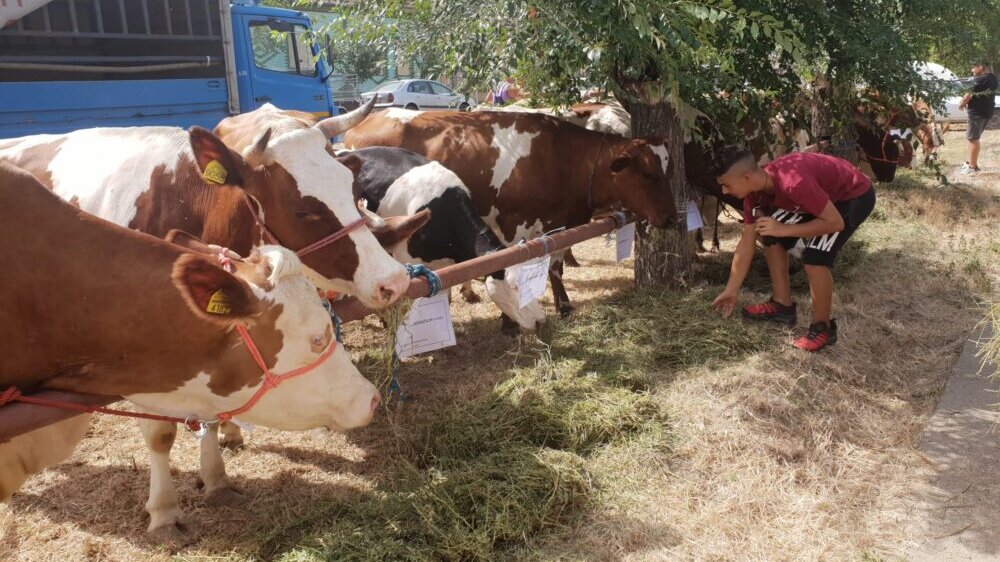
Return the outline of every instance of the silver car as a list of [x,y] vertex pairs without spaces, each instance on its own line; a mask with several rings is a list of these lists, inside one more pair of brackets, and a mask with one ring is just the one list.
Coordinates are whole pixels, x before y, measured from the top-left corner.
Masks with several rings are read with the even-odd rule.
[[469,110],[474,103],[465,96],[455,92],[445,85],[435,81],[422,79],[408,79],[387,82],[380,85],[374,90],[360,94],[362,104],[366,103],[373,96],[379,96],[376,101],[375,108],[383,108],[396,107],[419,110],[438,109],[456,109],[464,111]]

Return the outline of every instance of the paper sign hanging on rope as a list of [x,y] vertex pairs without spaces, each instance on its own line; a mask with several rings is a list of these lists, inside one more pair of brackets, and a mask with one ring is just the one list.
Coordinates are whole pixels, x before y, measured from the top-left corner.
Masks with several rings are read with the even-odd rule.
[[630,223],[615,231],[616,247],[616,262],[621,262],[632,255],[635,235],[635,223]]
[[690,231],[696,230],[703,227],[704,225],[700,211],[697,205],[694,201],[688,201],[686,213],[687,230]]
[[516,267],[518,278],[519,308],[523,308],[531,302],[539,298],[544,294],[548,277],[548,272],[550,264],[550,257],[548,255],[522,263]]
[[456,338],[451,317],[447,291],[432,297],[422,298],[415,300],[404,322],[397,329],[395,350],[400,360],[416,355],[456,345]]

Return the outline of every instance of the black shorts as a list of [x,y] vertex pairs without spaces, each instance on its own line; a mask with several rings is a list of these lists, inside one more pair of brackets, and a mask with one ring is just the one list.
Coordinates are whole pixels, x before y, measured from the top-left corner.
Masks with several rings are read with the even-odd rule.
[[967,135],[967,140],[972,141],[979,140],[991,118],[986,116],[968,114]]
[[[874,188],[870,188],[866,193],[856,198],[833,203],[843,219],[844,229],[839,232],[803,239],[805,247],[802,254],[802,262],[807,265],[816,265],[832,267],[839,251],[856,230],[867,218],[874,208],[876,200]],[[805,213],[796,213],[779,209],[770,214],[773,219],[786,224],[801,224],[816,218]],[[792,249],[799,241],[799,237],[764,237],[763,244],[768,245],[779,243],[787,250]]]

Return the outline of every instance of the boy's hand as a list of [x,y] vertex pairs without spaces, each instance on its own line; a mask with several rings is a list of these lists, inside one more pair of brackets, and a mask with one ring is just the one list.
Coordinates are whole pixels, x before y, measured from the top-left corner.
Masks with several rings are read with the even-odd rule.
[[715,298],[712,304],[712,307],[721,313],[723,317],[729,317],[737,304],[738,296],[737,292],[731,291],[727,289]]
[[784,237],[786,230],[786,225],[770,217],[761,217],[756,219],[754,225],[758,234],[763,236],[780,237]]

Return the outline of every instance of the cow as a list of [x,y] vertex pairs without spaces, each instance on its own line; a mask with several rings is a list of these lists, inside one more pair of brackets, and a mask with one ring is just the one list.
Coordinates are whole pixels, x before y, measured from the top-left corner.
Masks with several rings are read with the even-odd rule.
[[[234,152],[215,134],[194,126],[190,131],[169,127],[101,128],[80,130],[60,135],[38,135],[0,142],[0,159],[30,171],[60,197],[91,213],[116,223],[160,237],[176,228],[244,255],[267,239],[293,250],[304,248],[350,226],[358,226],[362,216],[351,198],[352,173],[330,157],[328,138],[344,131],[370,111],[370,104],[348,114],[319,121],[310,127],[297,127],[277,122],[270,126],[245,131],[252,136],[251,142]],[[406,292],[409,280],[405,269],[382,249],[375,235],[362,224],[347,235],[302,257],[305,264],[331,280],[327,288],[356,296],[370,308],[386,307]],[[268,105],[242,116],[240,121],[282,114],[275,107]],[[395,228],[413,231],[417,223],[395,223]],[[396,235],[389,232],[375,232],[382,236]]]
[[[346,134],[345,145],[349,148],[388,146],[403,147],[436,161],[455,172],[469,189],[476,214],[485,220],[505,246],[561,228],[585,224],[597,213],[624,208],[656,227],[665,227],[676,221],[677,213],[668,182],[671,167],[667,145],[659,138],[628,139],[587,130],[548,115],[526,113],[476,112],[425,112],[393,109],[373,114]],[[562,282],[561,253],[553,256],[549,277],[557,309],[564,316],[573,310]]]
[[[363,220],[352,194],[353,175],[332,157],[328,139],[356,123],[372,109],[370,104],[345,115],[303,124],[270,105],[241,116],[237,127],[223,121],[234,132],[251,137],[237,153],[212,132],[196,127],[188,131],[166,127],[84,129],[63,135],[41,135],[0,142],[0,158],[27,169],[58,195],[83,210],[124,226],[162,237],[175,228],[245,255],[269,237],[294,250],[347,233],[342,238],[303,257],[304,263],[326,278],[324,288],[355,295],[370,308],[386,307],[407,291],[409,278],[404,267],[386,253],[376,238],[403,239],[428,219],[424,216],[386,224]],[[140,425],[148,442],[176,431],[172,423]],[[216,503],[238,503],[243,497],[234,489],[225,492],[214,489]],[[223,442],[226,446],[239,446],[243,440],[237,431],[227,430]],[[202,440],[203,450],[215,447],[214,440]],[[222,459],[217,452],[202,453],[208,457]],[[251,128],[258,121],[268,125]]]
[[[14,398],[14,389],[26,394],[48,390],[123,396],[144,410],[183,419],[214,420],[223,413],[245,410],[237,416],[247,422],[283,430],[305,430],[321,427],[344,430],[369,424],[380,399],[377,389],[360,374],[344,349],[333,339],[333,326],[313,284],[307,281],[300,261],[292,252],[277,246],[262,246],[245,262],[217,247],[207,255],[101,220],[59,199],[29,173],[0,162],[0,236],[5,242],[0,253],[6,263],[22,263],[0,277],[4,300],[0,307],[0,384],[3,401]],[[87,431],[90,414],[77,416],[0,443],[0,501],[9,498],[30,474],[66,459]],[[164,432],[147,442],[151,451],[150,522],[150,533],[169,535],[183,527],[183,517],[169,473],[168,454],[176,433]],[[220,458],[203,466],[202,479],[209,497],[228,486]],[[253,345],[270,373],[281,375],[304,366],[307,370],[270,387],[249,346]],[[263,390],[258,402],[251,398]]]
[[[338,160],[354,172],[354,196],[365,200],[369,210],[385,217],[416,214],[430,211],[430,221],[412,236],[388,249],[395,258],[404,263],[423,263],[434,269],[480,257],[505,248],[493,231],[475,212],[469,190],[455,173],[438,163],[405,149],[390,147],[373,147],[350,151],[338,152]],[[519,306],[517,278],[501,270],[487,277],[486,284],[488,292],[502,312],[515,321],[520,328],[533,331],[546,320],[539,301],[533,301],[523,308]],[[468,302],[475,302],[479,299],[471,289],[463,287],[463,295]],[[508,335],[517,334],[506,325]]]

